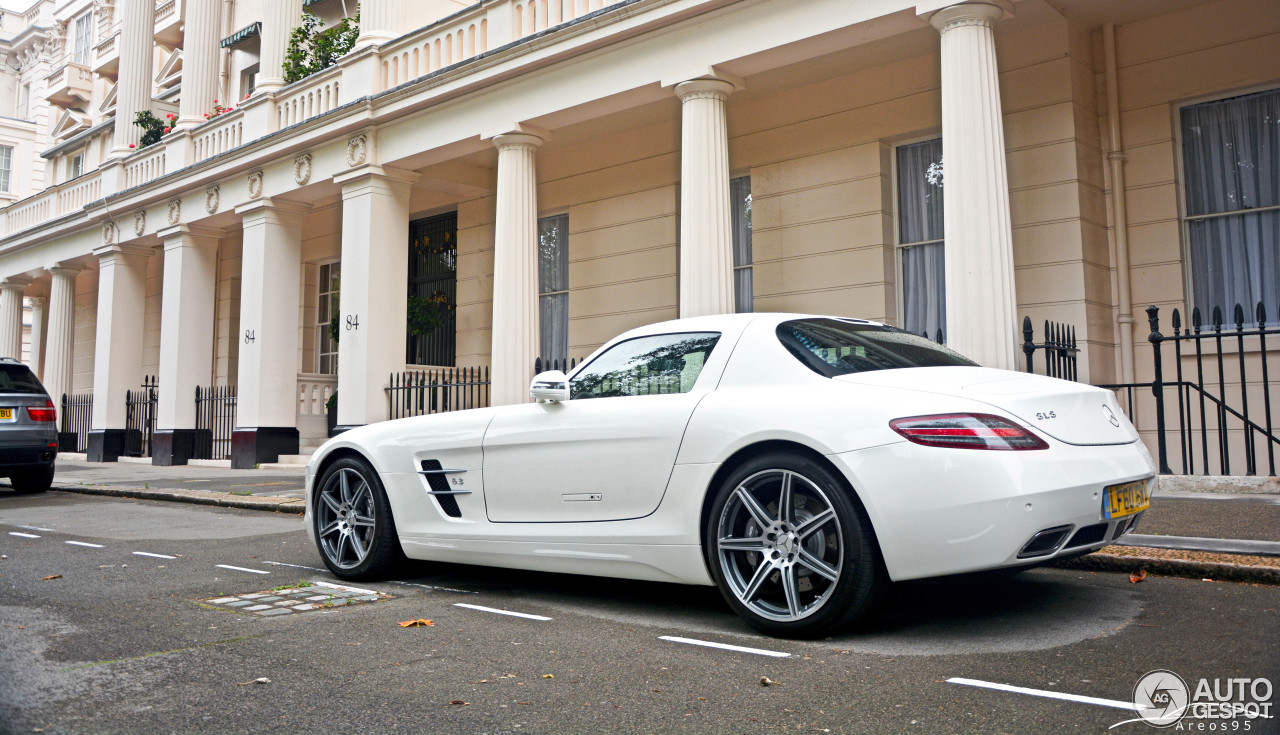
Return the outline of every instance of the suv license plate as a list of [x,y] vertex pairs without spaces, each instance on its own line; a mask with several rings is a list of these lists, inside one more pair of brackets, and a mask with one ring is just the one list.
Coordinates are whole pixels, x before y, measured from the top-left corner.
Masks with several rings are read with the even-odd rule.
[[14,417],[12,408],[0,408],[0,420],[12,420]]
[[1108,519],[1112,519],[1130,515],[1148,508],[1150,503],[1150,489],[1152,482],[1152,478],[1145,479],[1107,487],[1103,505],[1104,517]]

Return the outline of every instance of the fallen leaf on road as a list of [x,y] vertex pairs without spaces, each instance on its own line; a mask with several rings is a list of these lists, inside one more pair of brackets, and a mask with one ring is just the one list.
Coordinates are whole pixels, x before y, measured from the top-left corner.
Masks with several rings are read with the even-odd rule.
[[541,676],[543,677],[541,678],[548,679],[553,679],[555,675],[551,674],[545,674]]
[[450,706],[461,705],[470,705],[470,703],[462,700],[452,700],[449,704]]
[[760,684],[763,686],[771,686],[780,685],[780,682],[775,681],[766,676],[762,676],[760,679]]
[[49,580],[58,579],[64,577],[60,573],[55,575],[50,575],[41,578],[44,580]]
[[1147,571],[1144,569],[1139,569],[1137,572],[1131,573],[1130,578],[1129,577],[1131,583],[1138,583],[1144,580],[1147,576]]
[[237,682],[236,686],[242,686],[258,684],[266,684],[271,682],[270,678],[264,677],[260,677],[250,681],[238,683]]
[[398,623],[400,627],[406,628],[411,627],[420,627],[435,626],[434,622],[431,620],[418,618],[420,619],[404,621]]

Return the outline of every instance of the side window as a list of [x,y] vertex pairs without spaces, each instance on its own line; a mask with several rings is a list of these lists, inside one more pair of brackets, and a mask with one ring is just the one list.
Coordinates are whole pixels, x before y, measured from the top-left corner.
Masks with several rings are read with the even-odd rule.
[[616,345],[579,370],[571,382],[571,399],[579,399],[685,393],[692,390],[708,356],[720,337],[720,333],[684,333],[635,338]]

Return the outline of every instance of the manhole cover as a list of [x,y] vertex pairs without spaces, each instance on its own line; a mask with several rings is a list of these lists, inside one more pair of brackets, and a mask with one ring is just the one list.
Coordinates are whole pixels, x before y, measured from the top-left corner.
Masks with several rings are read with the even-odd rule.
[[391,595],[370,590],[316,581],[303,581],[296,584],[258,592],[201,599],[196,601],[204,605],[263,616],[275,616],[319,610],[327,610],[354,605],[393,599]]

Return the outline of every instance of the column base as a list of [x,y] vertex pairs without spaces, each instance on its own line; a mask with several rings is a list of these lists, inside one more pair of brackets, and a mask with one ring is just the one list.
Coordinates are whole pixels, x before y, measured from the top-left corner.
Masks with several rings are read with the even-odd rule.
[[128,430],[122,429],[108,429],[104,430],[91,430],[88,436],[86,458],[90,462],[116,462],[120,456],[126,456]]
[[172,430],[157,430],[152,436],[152,465],[157,466],[163,466],[186,465],[190,459],[194,458],[198,444],[197,436],[202,433],[209,434],[208,430],[201,431],[194,429],[176,429]]
[[260,427],[252,429],[235,429],[232,434],[231,465],[233,469],[251,469],[260,464],[277,462],[280,455],[298,454],[300,446],[299,432],[296,427]]
[[78,446],[79,438],[76,432],[58,432],[59,453],[74,453],[78,452]]

